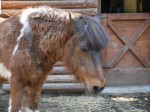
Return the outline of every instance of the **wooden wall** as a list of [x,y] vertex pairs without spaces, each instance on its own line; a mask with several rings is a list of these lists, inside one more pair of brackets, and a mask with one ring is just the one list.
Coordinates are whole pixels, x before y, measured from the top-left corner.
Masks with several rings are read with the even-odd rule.
[[2,0],[2,14],[0,16],[3,17],[8,17],[13,15],[19,12],[23,9],[28,7],[32,7],[44,5],[47,6],[59,8],[71,11],[73,12],[77,12],[89,15],[93,15],[97,12],[96,3],[97,5],[97,0],[74,0],[76,1],[72,0],[24,0],[26,1],[22,0]]

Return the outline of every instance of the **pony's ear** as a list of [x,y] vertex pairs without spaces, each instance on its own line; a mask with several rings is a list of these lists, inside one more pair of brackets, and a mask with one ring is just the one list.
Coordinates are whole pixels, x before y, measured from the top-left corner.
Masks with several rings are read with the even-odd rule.
[[70,11],[69,14],[69,18],[71,24],[73,22]]

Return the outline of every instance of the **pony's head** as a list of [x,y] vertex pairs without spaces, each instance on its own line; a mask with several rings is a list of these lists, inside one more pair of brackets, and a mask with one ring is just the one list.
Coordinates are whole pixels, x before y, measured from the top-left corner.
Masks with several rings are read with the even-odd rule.
[[102,49],[106,47],[108,44],[108,36],[106,32],[100,23],[99,18],[97,17],[93,17],[82,15],[79,16],[79,17],[72,20],[74,24],[75,31],[73,36],[67,43],[63,51],[63,61],[68,69],[74,74],[78,81],[83,82],[86,84],[88,92],[91,94],[95,94],[99,93],[104,89],[105,85],[105,79],[103,75],[101,59],[101,53]]

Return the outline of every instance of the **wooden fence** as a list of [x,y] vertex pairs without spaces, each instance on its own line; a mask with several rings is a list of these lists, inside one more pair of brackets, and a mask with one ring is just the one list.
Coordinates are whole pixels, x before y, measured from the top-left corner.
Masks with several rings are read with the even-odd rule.
[[97,11],[97,0],[74,0],[76,1],[68,0],[42,0],[38,1],[34,0],[30,1],[31,0],[25,0],[27,1],[21,0],[14,1],[8,0],[2,0],[2,14],[0,16],[3,17],[8,17],[13,15],[19,12],[23,9],[29,7],[41,6],[41,5],[53,7],[59,8],[71,11],[72,12],[77,12],[89,15],[94,15]]

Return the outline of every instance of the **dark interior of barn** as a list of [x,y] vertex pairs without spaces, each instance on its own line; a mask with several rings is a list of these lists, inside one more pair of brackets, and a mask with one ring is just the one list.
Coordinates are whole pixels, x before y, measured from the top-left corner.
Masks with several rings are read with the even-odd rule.
[[150,11],[150,0],[102,0],[101,3],[101,4],[102,10],[101,8],[102,13],[149,13]]

